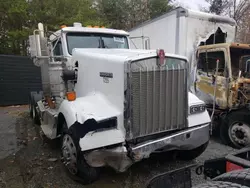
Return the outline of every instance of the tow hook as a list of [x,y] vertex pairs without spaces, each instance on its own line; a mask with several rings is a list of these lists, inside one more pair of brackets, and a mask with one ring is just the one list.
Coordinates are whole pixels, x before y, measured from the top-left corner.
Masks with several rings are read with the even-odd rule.
[[197,167],[195,171],[197,175],[202,175],[204,170],[204,166],[202,165],[201,165]]

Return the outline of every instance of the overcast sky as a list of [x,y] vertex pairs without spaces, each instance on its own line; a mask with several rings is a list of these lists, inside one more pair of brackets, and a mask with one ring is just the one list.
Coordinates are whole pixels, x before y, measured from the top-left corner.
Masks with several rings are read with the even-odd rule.
[[202,7],[207,7],[208,5],[205,0],[176,0],[177,3],[182,6],[186,8],[194,9],[195,10],[199,10],[201,6]]

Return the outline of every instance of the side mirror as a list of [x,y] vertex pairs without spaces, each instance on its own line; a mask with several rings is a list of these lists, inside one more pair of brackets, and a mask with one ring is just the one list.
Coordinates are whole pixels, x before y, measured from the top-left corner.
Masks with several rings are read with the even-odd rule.
[[29,37],[29,55],[33,58],[39,56],[41,56],[41,45],[40,36],[39,34],[35,34],[30,36]]
[[246,61],[246,65],[245,72],[250,72],[250,59]]

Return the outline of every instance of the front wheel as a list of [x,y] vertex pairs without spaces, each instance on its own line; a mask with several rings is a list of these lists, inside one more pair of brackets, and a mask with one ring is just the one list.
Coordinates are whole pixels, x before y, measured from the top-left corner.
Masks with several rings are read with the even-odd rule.
[[206,149],[209,143],[210,142],[206,142],[206,143],[200,146],[199,147],[192,150],[184,150],[179,152],[178,157],[179,159],[184,160],[192,160],[200,156]]
[[250,144],[250,118],[249,114],[250,112],[247,110],[241,110],[233,112],[232,112],[226,116],[221,126],[220,131],[221,138],[224,143],[228,145],[230,145],[235,148],[242,148]]
[[79,144],[79,138],[76,137],[76,133],[75,135],[74,132],[73,128],[70,128],[67,132],[63,134],[61,150],[63,163],[69,175],[72,179],[80,182],[83,184],[89,184],[98,179],[99,178],[100,170],[99,168],[95,168],[88,165],[84,158],[83,154],[81,152]]

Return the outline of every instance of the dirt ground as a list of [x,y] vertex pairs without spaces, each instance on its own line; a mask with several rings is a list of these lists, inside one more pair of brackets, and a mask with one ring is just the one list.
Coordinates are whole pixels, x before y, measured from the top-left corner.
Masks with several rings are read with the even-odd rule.
[[[26,106],[16,106],[14,107],[1,107],[0,110],[0,188],[81,188],[79,187],[94,188],[104,187],[111,188],[144,188],[149,180],[154,176],[160,173],[166,172],[170,170],[183,167],[192,164],[201,164],[204,160],[222,156],[234,150],[232,148],[222,145],[213,138],[210,143],[206,151],[198,158],[194,161],[189,162],[175,161],[164,158],[160,155],[156,155],[149,159],[144,160],[134,165],[125,173],[117,173],[109,168],[103,168],[100,179],[93,184],[84,186],[72,180],[68,177],[60,160],[59,140],[49,141],[41,136],[39,126],[34,126],[31,119],[29,118],[28,107]],[[204,182],[205,181],[202,176],[196,176],[193,169],[192,176],[193,185]]]

